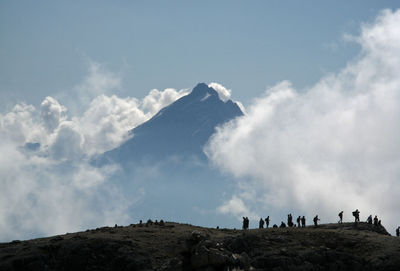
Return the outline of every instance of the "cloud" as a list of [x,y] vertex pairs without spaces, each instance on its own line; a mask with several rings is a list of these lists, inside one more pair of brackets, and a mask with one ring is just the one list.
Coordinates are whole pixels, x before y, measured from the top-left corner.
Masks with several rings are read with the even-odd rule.
[[[232,91],[223,86],[223,85],[216,82],[211,82],[213,83],[208,84],[209,87],[214,89],[218,94],[220,99],[224,102],[226,102],[231,99],[231,93]],[[239,107],[244,114],[246,111],[244,105],[239,101],[234,101]]]
[[129,203],[109,177],[118,169],[113,166],[101,168],[94,168],[81,161],[74,163],[59,163],[47,157],[25,155],[14,142],[8,142],[0,144],[0,152],[8,155],[0,155],[0,240],[7,241],[14,239],[22,239],[81,230],[90,227],[118,222],[127,223],[129,219],[125,213]]
[[[287,81],[280,82],[255,101],[248,108],[246,115],[219,128],[210,141],[205,150],[214,164],[222,170],[235,176],[238,182],[237,194],[233,198],[236,203],[241,199],[250,211],[260,213],[270,210],[279,210],[283,216],[290,209],[312,216],[318,213],[325,222],[334,222],[339,211],[344,209],[347,220],[351,220],[351,211],[358,208],[366,218],[370,214],[376,214],[382,218],[382,222],[393,231],[400,213],[396,202],[400,195],[400,140],[400,78],[398,74],[400,67],[400,11],[385,10],[381,12],[373,23],[362,25],[360,36],[353,39],[361,45],[361,54],[340,72],[323,78],[314,86],[305,91],[299,92]],[[244,209],[241,204],[235,205],[228,202],[219,209],[237,216],[239,211]],[[244,198],[242,194],[253,193],[254,198]]]
[[[5,155],[0,155],[0,241],[9,241],[13,239],[23,239],[81,230],[106,225],[133,223],[128,209],[145,196],[145,191],[139,186],[133,192],[127,183],[121,185],[120,178],[124,176],[118,165],[108,165],[100,168],[91,166],[89,162],[91,157],[117,147],[130,137],[130,131],[153,116],[160,109],[186,94],[185,90],[166,89],[162,91],[153,90],[141,100],[130,97],[123,98],[112,95],[100,94],[119,86],[120,80],[112,73],[97,65],[92,65],[87,78],[76,88],[84,98],[76,100],[74,105],[80,110],[70,110],[58,100],[53,97],[45,97],[39,108],[23,103],[15,105],[11,111],[0,114],[0,152]],[[128,181],[135,182],[132,176]]]
[[66,110],[65,106],[61,106],[57,100],[51,97],[46,97],[44,101],[41,104],[41,116],[43,120],[44,124],[48,131],[52,131],[56,128],[57,128],[60,123],[61,122],[65,120],[64,112],[65,114]]
[[51,143],[49,150],[52,157],[58,160],[72,160],[81,158],[84,154],[83,150],[83,146],[85,142],[84,136],[79,132],[78,128],[74,122],[69,121],[65,121],[60,124],[54,134],[54,139]]
[[259,217],[258,216],[250,211],[245,205],[242,199],[238,197],[235,195],[233,195],[232,198],[224,203],[219,207],[217,209],[218,212],[224,214],[232,214],[237,217],[244,217],[246,216],[251,218],[249,219],[256,219]]
[[114,95],[110,96],[100,95],[91,101],[88,109],[84,112],[82,116],[77,116],[72,119],[77,125],[85,140],[83,148],[88,155],[98,154],[114,148],[118,146],[127,139],[129,138],[129,131],[131,130],[148,119],[146,113],[141,110],[140,103],[137,99],[128,97],[126,98],[120,98]]
[[190,92],[186,90],[187,89],[177,91],[177,90],[170,88],[168,88],[163,91],[160,91],[156,89],[151,90],[147,96],[143,99],[142,104],[142,109],[152,116],[156,114],[158,111],[172,103],[183,96],[187,95]]
[[98,63],[90,60],[89,65],[89,74],[82,83],[78,86],[76,88],[80,93],[84,92],[89,94],[93,97],[110,92],[121,87],[121,78],[116,74],[109,71],[105,67]]
[[93,99],[90,104],[88,109],[84,112],[82,116],[77,116],[71,119],[77,124],[85,139],[83,148],[88,155],[98,154],[112,149],[120,145],[126,140],[130,138],[129,132],[137,126],[148,120],[156,114],[159,110],[175,101],[181,97],[187,94],[187,90],[177,90],[168,88],[162,91],[155,89],[151,90],[148,95],[141,100],[129,97],[121,98],[114,95],[111,96],[101,95]]
[[211,83],[207,85],[217,91],[218,94],[220,99],[225,102],[229,100],[231,97],[231,90],[218,83],[214,82]]

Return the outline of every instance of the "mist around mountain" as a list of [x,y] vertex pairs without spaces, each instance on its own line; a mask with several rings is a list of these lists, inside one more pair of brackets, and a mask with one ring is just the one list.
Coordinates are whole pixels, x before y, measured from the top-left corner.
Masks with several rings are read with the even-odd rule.
[[[0,214],[0,241],[35,238],[112,224],[124,224],[141,219],[160,217],[173,221],[183,221],[205,226],[237,224],[237,217],[221,218],[216,209],[226,200],[233,187],[231,179],[210,166],[202,150],[203,146],[217,127],[243,114],[236,103],[229,100],[230,91],[217,83],[199,84],[191,94],[186,90],[166,89],[162,91],[153,88],[145,98],[98,95],[81,104],[81,113],[72,113],[65,102],[51,97],[45,97],[40,107],[23,103],[17,104],[8,112],[0,114],[0,149],[4,155],[0,157]],[[114,82],[115,78],[97,74],[95,69],[84,82],[94,77]]]
[[113,183],[120,187],[125,198],[136,198],[127,211],[127,215],[135,220],[146,218],[162,217],[169,220],[184,221],[203,226],[211,226],[220,225],[231,226],[237,223],[237,217],[222,217],[217,211],[218,206],[228,199],[229,193],[233,192],[234,186],[230,176],[225,175],[210,164],[203,150],[204,146],[215,132],[217,127],[244,115],[237,103],[229,99],[225,99],[214,89],[203,83],[199,83],[188,95],[184,96],[162,109],[149,120],[130,131],[131,138],[118,147],[95,158],[93,164],[100,167],[111,165],[117,165],[120,169],[112,177]]
[[95,162],[101,164],[112,162],[125,165],[132,163],[161,161],[173,157],[191,157],[195,159],[200,159],[204,161],[206,159],[203,149],[204,145],[215,131],[216,127],[225,123],[235,118],[243,115],[243,113],[237,104],[231,100],[223,101],[215,90],[204,83],[199,83],[192,91],[192,92],[159,111],[156,115],[146,122],[133,129],[130,133],[132,138],[127,141],[117,148],[102,154]]

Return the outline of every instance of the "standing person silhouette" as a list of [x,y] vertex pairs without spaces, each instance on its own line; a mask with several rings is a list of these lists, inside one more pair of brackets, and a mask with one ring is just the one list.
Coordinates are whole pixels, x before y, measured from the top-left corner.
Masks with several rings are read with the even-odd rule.
[[242,229],[245,230],[246,228],[246,219],[247,218],[243,217],[243,222]]
[[357,208],[354,212],[353,210],[353,213],[352,213],[355,218],[355,223],[359,222],[360,220],[359,216],[360,212]]
[[367,223],[370,224],[372,224],[373,218],[372,220],[372,215],[370,215],[367,219]]
[[319,220],[318,215],[316,215],[313,220],[315,228],[316,227],[318,226],[318,222],[320,219]]
[[292,219],[292,215],[290,214],[288,214],[288,216],[287,223],[288,227],[292,227],[293,225]]
[[342,222],[343,224],[343,211],[341,211],[338,215],[339,217],[339,221],[337,222],[341,224]]
[[270,221],[270,217],[268,215],[266,219],[265,217],[266,228],[270,227],[269,226]]
[[264,221],[261,217],[259,223],[259,229],[263,229],[264,227]]
[[306,225],[306,221],[305,216],[302,216],[301,221],[302,227],[305,227]]
[[378,226],[378,219],[376,214],[373,220],[374,226]]

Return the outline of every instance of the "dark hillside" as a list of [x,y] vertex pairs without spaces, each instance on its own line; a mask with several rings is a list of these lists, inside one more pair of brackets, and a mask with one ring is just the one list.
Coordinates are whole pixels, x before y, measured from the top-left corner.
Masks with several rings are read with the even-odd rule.
[[322,225],[318,228],[289,228],[241,230],[213,229],[174,223],[165,223],[165,225],[133,225],[125,227],[105,227],[82,232],[26,241],[18,241],[0,244],[0,270],[400,270],[400,238],[387,235],[383,227],[376,228],[361,222],[356,229],[352,223]]

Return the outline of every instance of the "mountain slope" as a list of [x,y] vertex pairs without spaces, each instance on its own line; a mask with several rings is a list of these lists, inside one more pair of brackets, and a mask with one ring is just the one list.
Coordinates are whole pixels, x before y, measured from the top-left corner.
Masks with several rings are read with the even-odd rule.
[[400,270],[400,238],[378,233],[376,231],[385,232],[383,226],[376,227],[360,222],[356,228],[352,223],[322,225],[318,227],[239,230],[202,228],[194,226],[167,222],[163,224],[138,224],[125,227],[105,227],[94,230],[26,241],[16,241],[0,244],[0,270],[166,270],[336,270]]
[[204,156],[202,152],[202,148],[212,134],[214,133],[215,127],[243,114],[238,105],[230,100],[223,102],[219,97],[217,92],[202,82],[194,88],[190,94],[183,97],[161,110],[153,118],[132,130],[133,137],[119,147],[104,154],[102,161],[116,161],[120,163],[125,163],[130,161],[148,159],[162,159],[168,156],[180,155],[187,156],[193,155]]

